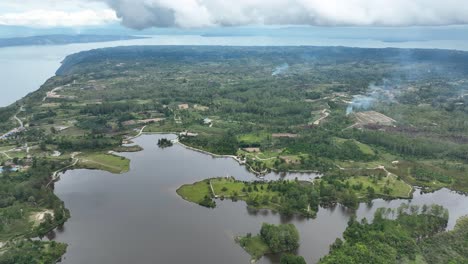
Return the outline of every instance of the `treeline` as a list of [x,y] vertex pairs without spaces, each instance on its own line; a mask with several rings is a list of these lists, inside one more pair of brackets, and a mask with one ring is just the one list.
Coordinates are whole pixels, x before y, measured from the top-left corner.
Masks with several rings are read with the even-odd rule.
[[51,138],[45,141],[48,144],[56,144],[61,151],[74,151],[91,150],[95,150],[106,149],[119,146],[121,142],[121,137],[108,137],[101,134],[97,135],[90,135],[79,137],[65,137]]
[[224,155],[236,155],[239,146],[237,138],[232,132],[229,131],[220,135],[201,135],[190,137],[192,136],[181,136],[180,141],[185,144],[196,148],[200,148],[206,151],[217,154]]
[[377,131],[353,131],[352,137],[353,137],[362,142],[368,144],[382,147],[389,151],[400,155],[427,158],[452,158],[462,160],[468,160],[468,145],[460,145],[435,139],[410,137],[399,133],[389,133]]
[[[381,208],[376,211],[373,222],[370,225],[365,218],[359,223],[354,217],[349,221],[348,226],[343,235],[344,241],[338,238],[331,246],[329,255],[321,259],[320,263],[327,264],[352,263],[378,263],[387,264],[403,263],[410,261],[415,261],[419,255],[425,257],[418,243],[435,235],[443,231],[447,225],[448,219],[448,211],[439,205],[426,206],[420,207],[413,205],[411,206],[404,204],[396,210]],[[393,221],[390,215],[397,215]],[[431,260],[427,259],[429,263],[435,263]],[[445,263],[450,263],[447,258]]]
[[151,110],[158,110],[162,111],[163,110],[162,106],[158,103],[149,104],[147,103],[143,104],[139,104],[134,102],[105,102],[101,104],[96,104],[88,105],[80,109],[80,114],[90,114],[95,116],[102,115],[106,115],[127,112],[139,112]]

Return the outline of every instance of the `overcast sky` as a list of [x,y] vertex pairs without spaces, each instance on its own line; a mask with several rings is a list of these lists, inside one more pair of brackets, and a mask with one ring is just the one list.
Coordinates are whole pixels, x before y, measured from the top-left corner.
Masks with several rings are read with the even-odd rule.
[[217,26],[274,25],[308,25],[331,26],[422,26],[468,24],[468,0],[0,0],[0,25],[16,25],[40,27],[50,27],[63,26],[70,27],[103,25],[115,23],[121,23],[126,26],[139,29],[151,27],[180,27],[187,28]]

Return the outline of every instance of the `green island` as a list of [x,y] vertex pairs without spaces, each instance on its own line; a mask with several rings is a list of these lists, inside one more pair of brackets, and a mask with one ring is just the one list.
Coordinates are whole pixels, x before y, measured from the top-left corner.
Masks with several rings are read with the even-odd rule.
[[[252,260],[256,261],[266,254],[273,253],[275,254],[292,252],[298,249],[300,240],[299,233],[294,225],[290,224],[273,225],[271,224],[263,223],[259,235],[253,236],[250,233],[245,236],[237,237],[236,240],[242,248],[243,248],[252,256]],[[291,261],[297,258],[287,255],[281,263],[284,264],[289,263],[285,261]]]
[[[339,203],[344,205],[352,209],[356,209],[361,201],[370,201],[375,198],[380,197],[384,197],[388,198],[391,192],[384,193],[386,190],[376,192],[374,188],[381,184],[382,186],[394,184],[399,184],[404,185],[397,190],[403,191],[401,197],[409,198],[411,188],[400,181],[395,179],[382,177],[379,181],[379,175],[372,176],[372,180],[361,178],[356,178],[352,180],[340,181],[344,176],[338,172],[336,175],[329,175],[329,177],[312,181],[285,180],[271,181],[257,181],[249,182],[239,181],[231,177],[212,178],[191,184],[187,184],[180,187],[177,192],[183,199],[203,206],[212,208],[216,207],[215,199],[230,199],[234,201],[241,200],[246,202],[249,207],[260,209],[269,209],[277,211],[287,215],[292,214],[297,214],[309,217],[315,217],[320,205],[325,206],[330,206]],[[393,197],[400,197],[396,195]]]
[[163,139],[159,139],[157,143],[160,148],[164,148],[171,147],[173,145],[172,141],[167,139],[168,138],[161,138]]
[[[211,179],[182,187],[177,191],[184,199],[210,207],[216,207],[216,198],[245,200],[251,207],[272,209],[287,214],[298,214],[314,217],[319,206],[340,203],[350,208],[356,208],[359,202],[380,198],[411,198],[415,185],[428,192],[443,188],[468,193],[468,97],[465,92],[468,82],[468,53],[459,51],[414,49],[367,49],[336,47],[184,47],[151,46],[147,47],[123,47],[93,50],[68,56],[55,76],[46,81],[38,90],[9,106],[0,108],[0,222],[1,264],[7,256],[12,260],[22,254],[41,256],[54,255],[65,250],[64,244],[54,245],[60,249],[51,251],[49,242],[34,242],[34,246],[19,243],[44,234],[65,222],[71,215],[53,191],[53,183],[64,170],[80,168],[105,170],[116,174],[129,171],[130,162],[114,152],[139,151],[139,146],[130,145],[132,139],[144,133],[176,133],[180,144],[219,156],[232,157],[258,176],[270,172],[318,172],[321,177],[310,182],[289,181],[244,183],[231,179]],[[423,240],[427,250],[433,242],[456,236],[449,232]],[[439,247],[448,252],[439,256],[441,263],[457,258],[450,248]],[[424,247],[412,255],[405,255],[409,260],[426,258]],[[286,63],[289,68],[274,74],[279,66]],[[407,236],[403,230],[396,229],[397,235]],[[346,240],[351,245],[362,245]]]

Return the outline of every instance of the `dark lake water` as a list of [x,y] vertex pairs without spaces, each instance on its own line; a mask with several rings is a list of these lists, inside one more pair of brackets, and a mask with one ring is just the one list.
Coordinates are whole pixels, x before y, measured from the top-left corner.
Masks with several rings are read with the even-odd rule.
[[[247,171],[230,158],[213,158],[208,155],[189,150],[179,145],[164,149],[158,149],[156,142],[161,135],[143,135],[133,141],[145,148],[142,152],[122,154],[131,160],[131,169],[128,173],[116,175],[101,171],[75,170],[66,172],[55,185],[55,191],[71,211],[72,216],[62,229],[54,231],[55,240],[68,243],[69,247],[62,263],[78,264],[87,263],[115,264],[140,263],[221,263],[232,264],[249,263],[250,257],[234,241],[234,237],[248,232],[257,233],[262,223],[294,223],[301,233],[301,246],[298,253],[306,258],[308,263],[315,263],[328,252],[329,245],[345,230],[350,214],[347,210],[340,206],[330,209],[320,209],[316,219],[306,219],[298,217],[283,217],[267,210],[257,211],[248,211],[245,202],[217,201],[218,205],[216,209],[208,209],[185,201],[176,194],[176,190],[180,185],[212,177],[231,175],[238,179],[255,180],[255,176]],[[448,207],[451,215],[449,228],[452,228],[457,217],[468,214],[468,198],[445,189],[434,193],[421,195],[417,193],[412,201],[413,204],[437,203]],[[372,206],[361,204],[358,213],[358,217],[371,217],[376,208],[386,206],[397,207],[404,201],[398,200],[389,202],[378,199],[374,201]],[[277,263],[277,259],[273,257],[260,259],[259,263]],[[280,176],[272,174],[267,177],[271,179]],[[314,177],[314,174],[301,177]],[[293,178],[299,175],[289,175]]]

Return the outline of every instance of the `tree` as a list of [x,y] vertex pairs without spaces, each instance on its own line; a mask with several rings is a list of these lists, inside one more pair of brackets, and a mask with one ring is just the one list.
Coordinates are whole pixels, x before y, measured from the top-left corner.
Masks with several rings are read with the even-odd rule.
[[280,264],[307,264],[302,256],[298,256],[290,254],[283,254],[280,259]]
[[267,244],[269,248],[273,253],[286,252],[290,252],[296,250],[299,246],[299,234],[295,226],[291,224],[272,225],[272,224],[263,223],[260,233],[263,241]]

